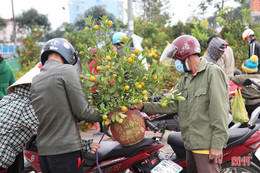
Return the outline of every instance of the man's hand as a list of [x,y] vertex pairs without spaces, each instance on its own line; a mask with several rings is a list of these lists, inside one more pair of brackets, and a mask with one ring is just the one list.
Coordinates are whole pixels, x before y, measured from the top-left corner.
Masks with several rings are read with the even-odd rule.
[[213,160],[215,164],[216,163],[221,164],[223,159],[223,151],[222,150],[210,149],[209,158],[209,160]]
[[128,107],[131,109],[138,109],[139,110],[143,109],[144,106],[143,103],[138,103],[140,104],[135,104],[135,105]]
[[90,152],[91,154],[95,154],[98,148],[100,148],[100,144],[98,143],[93,142],[91,146],[91,151]]

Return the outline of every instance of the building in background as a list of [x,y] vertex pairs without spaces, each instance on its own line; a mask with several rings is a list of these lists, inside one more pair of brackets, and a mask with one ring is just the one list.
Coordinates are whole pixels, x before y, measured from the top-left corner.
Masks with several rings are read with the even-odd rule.
[[[0,42],[6,43],[10,43],[13,42],[13,37],[12,39],[13,31],[13,21],[10,19],[6,19],[7,25],[6,27],[1,30],[0,31]],[[16,32],[17,36],[16,37],[18,42],[19,38],[24,37],[29,33],[27,31],[27,33],[25,32],[21,33],[23,32],[18,32],[18,28],[16,28]]]
[[77,19],[83,15],[85,11],[89,9],[94,6],[100,6],[104,8],[108,12],[114,14],[117,20],[118,18],[122,21],[126,21],[125,17],[126,18],[127,16],[123,13],[125,13],[124,9],[126,4],[127,4],[127,1],[121,0],[69,0],[69,4],[68,5],[69,9],[69,13],[70,23],[75,23]]
[[[6,19],[7,25],[6,27],[1,30],[0,31],[0,52],[4,58],[10,58],[15,57],[15,46],[13,40],[13,21],[10,19]],[[16,28],[16,36],[17,46],[22,47],[22,43],[18,40],[22,37],[26,37],[28,33],[29,32],[18,32],[18,28]]]

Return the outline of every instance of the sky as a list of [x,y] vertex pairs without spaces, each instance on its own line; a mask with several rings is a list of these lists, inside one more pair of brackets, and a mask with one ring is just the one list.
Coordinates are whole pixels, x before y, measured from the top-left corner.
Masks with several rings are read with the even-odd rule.
[[[16,16],[20,14],[24,11],[26,11],[32,8],[37,9],[38,13],[42,14],[47,15],[48,18],[51,24],[52,29],[56,29],[64,22],[69,22],[69,17],[68,0],[13,0],[14,8],[14,15]],[[13,18],[12,17],[12,5],[11,0],[0,0],[1,3],[0,8],[0,17],[7,19]],[[66,8],[64,10],[63,6],[64,7]]]
[[[26,11],[33,7],[35,9],[41,14],[47,15],[48,18],[51,24],[51,26],[53,30],[58,28],[63,22],[69,22],[69,17],[68,0],[13,0],[14,8],[14,15],[16,16],[20,14],[24,11]],[[170,0],[171,4],[172,11],[174,14],[172,21],[173,25],[174,24],[180,20],[183,22],[187,22],[186,21],[194,12],[201,0]],[[12,17],[12,5],[11,0],[0,0],[1,3],[0,8],[0,17],[7,19],[13,18]],[[127,0],[126,0],[125,4],[127,5]],[[209,12],[207,15],[211,15]]]

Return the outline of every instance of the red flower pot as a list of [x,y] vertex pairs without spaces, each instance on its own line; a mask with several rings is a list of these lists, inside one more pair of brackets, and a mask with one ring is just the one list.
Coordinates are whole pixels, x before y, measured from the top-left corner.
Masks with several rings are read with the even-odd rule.
[[124,118],[123,123],[113,122],[112,122],[110,126],[113,137],[114,135],[115,140],[119,142],[121,145],[126,146],[130,146],[136,144],[142,140],[143,140],[145,133],[145,125],[144,120],[141,114],[138,110],[129,110],[126,112],[120,111],[122,110],[118,110],[115,112],[113,112],[109,114],[110,118],[113,114],[123,113],[127,115],[127,116],[128,117]]

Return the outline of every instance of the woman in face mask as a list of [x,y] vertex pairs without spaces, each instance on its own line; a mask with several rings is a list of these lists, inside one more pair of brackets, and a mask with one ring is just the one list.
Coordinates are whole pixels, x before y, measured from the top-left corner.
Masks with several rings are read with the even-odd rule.
[[172,102],[162,109],[160,103],[145,102],[138,105],[137,108],[142,111],[150,114],[163,114],[178,113],[178,117],[182,136],[186,150],[187,172],[200,172],[215,173],[220,172],[220,166],[223,157],[222,150],[226,145],[228,138],[228,126],[229,98],[228,79],[224,72],[217,66],[200,57],[200,45],[197,39],[189,35],[182,35],[174,40],[173,43],[167,46],[162,55],[160,61],[171,65],[175,65],[176,69],[182,74],[178,83],[174,89],[176,93],[180,93],[186,100],[179,102],[175,100],[173,104]]

